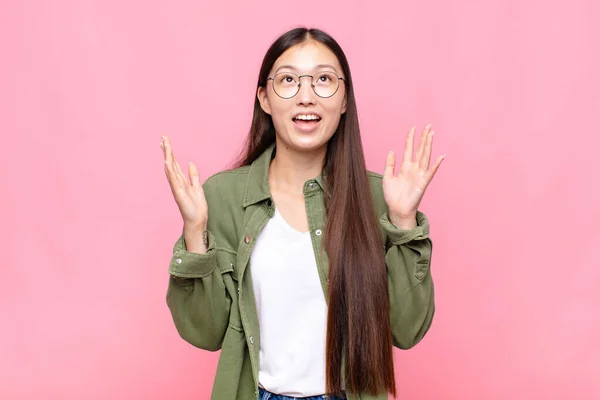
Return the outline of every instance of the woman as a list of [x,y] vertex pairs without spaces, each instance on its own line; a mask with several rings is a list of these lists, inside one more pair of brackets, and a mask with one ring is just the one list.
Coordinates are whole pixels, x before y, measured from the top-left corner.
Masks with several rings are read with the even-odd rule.
[[366,170],[349,65],[340,45],[323,30],[296,28],[279,37],[266,52],[259,75],[253,118],[244,153],[233,168],[213,175],[201,185],[196,165],[189,163],[189,181],[176,160],[167,136],[162,141],[167,179],[183,219],[183,233],[175,245],[169,269],[170,274],[167,302],[180,337],[197,347],[221,352],[212,394],[212,399],[277,399],[310,398],[387,399],[387,392],[396,395],[392,354],[393,346],[407,350],[419,342],[429,329],[434,313],[433,283],[429,271],[432,245],[427,218],[417,210],[424,192],[441,163],[443,156],[430,166],[433,131],[425,127],[413,158],[414,126],[408,133],[399,174],[395,174],[395,154],[388,153],[383,176]]

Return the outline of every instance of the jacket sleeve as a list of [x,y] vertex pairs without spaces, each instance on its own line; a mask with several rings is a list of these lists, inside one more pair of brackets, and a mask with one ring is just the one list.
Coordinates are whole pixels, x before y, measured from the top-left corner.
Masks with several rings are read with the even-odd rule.
[[432,242],[429,236],[429,224],[426,215],[417,211],[417,227],[409,230],[402,230],[391,224],[387,210],[381,217],[379,221],[387,236],[385,260],[388,272],[388,286],[390,302],[391,323],[394,345],[401,349],[409,349],[416,345],[424,336],[430,328],[435,311],[434,296],[434,288],[430,270],[432,247]]
[[209,230],[208,235],[208,248],[205,254],[187,252],[183,233],[174,246],[169,268],[169,280],[166,300],[179,335],[186,341],[195,346],[206,350],[215,351],[220,349],[228,323],[231,303],[231,298],[227,292],[221,272],[217,265],[216,245],[214,236]]

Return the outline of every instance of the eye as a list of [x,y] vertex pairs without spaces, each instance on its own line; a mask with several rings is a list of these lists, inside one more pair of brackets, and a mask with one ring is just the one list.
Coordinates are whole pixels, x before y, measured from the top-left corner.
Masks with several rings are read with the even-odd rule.
[[325,86],[334,85],[337,80],[337,79],[336,75],[331,72],[320,72],[315,78],[315,83],[318,85]]
[[296,83],[296,78],[294,75],[288,74],[280,74],[278,78],[278,82],[284,84],[292,84]]

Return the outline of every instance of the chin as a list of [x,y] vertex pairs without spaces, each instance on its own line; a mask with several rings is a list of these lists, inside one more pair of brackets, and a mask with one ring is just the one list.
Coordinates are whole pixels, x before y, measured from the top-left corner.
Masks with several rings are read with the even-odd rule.
[[291,147],[296,150],[304,152],[309,151],[313,151],[317,150],[326,145],[328,141],[321,137],[314,136],[309,138],[307,137],[298,137],[295,135],[285,142]]

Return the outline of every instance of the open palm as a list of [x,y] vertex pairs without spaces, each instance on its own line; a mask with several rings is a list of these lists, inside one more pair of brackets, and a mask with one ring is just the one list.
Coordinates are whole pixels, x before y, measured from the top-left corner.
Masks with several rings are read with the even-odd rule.
[[446,155],[439,156],[434,164],[430,166],[430,161],[433,137],[433,132],[428,124],[421,134],[416,152],[413,159],[415,126],[411,128],[407,134],[402,162],[397,175],[394,173],[396,162],[395,154],[390,151],[387,156],[383,179],[383,189],[384,197],[389,210],[389,214],[404,219],[414,218],[425,191]]
[[188,172],[190,179],[185,175],[174,154],[170,140],[167,136],[163,136],[160,145],[164,155],[164,169],[173,195],[177,205],[183,218],[184,226],[197,227],[204,227],[208,218],[208,207],[202,185],[200,182],[198,169],[191,161],[188,165]]

